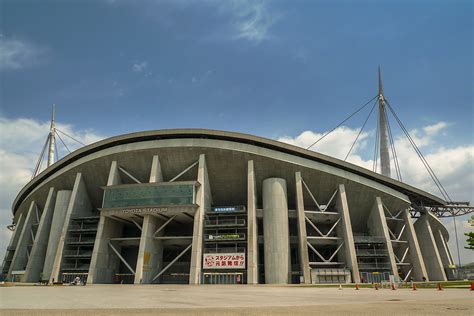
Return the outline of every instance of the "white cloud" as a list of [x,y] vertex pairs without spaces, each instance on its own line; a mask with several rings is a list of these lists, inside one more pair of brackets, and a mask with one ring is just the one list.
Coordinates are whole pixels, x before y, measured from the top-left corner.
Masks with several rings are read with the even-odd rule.
[[0,35],[0,69],[8,69],[15,70],[22,69],[26,67],[32,66],[41,62],[44,57],[47,50],[44,48],[27,41],[13,38],[7,38],[6,36]]
[[[410,134],[424,154],[425,158],[451,197],[455,201],[467,201],[474,202],[474,144],[469,144],[451,147],[438,144],[435,137],[441,130],[445,130],[449,125],[445,122],[439,122],[432,125],[426,126],[418,130],[411,130]],[[436,195],[441,196],[436,186],[408,141],[401,135],[394,135],[397,154],[404,182]],[[358,132],[359,128],[353,129],[341,126],[315,145],[312,150],[338,158],[344,159]],[[360,137],[361,144],[355,146],[347,161],[363,167],[372,170],[373,160],[362,157],[373,157],[373,148],[368,148],[367,143],[373,144],[374,133],[362,133]],[[321,137],[323,133],[305,131],[295,137],[285,136],[277,140],[305,148]],[[466,218],[458,218],[458,235],[460,247],[464,246],[466,238],[462,234],[470,229],[467,225]],[[453,257],[457,258],[453,223],[452,219],[442,220],[448,224],[448,229],[452,235],[449,242]],[[463,263],[474,262],[473,251],[461,250],[461,258]],[[392,177],[395,177],[394,163],[392,159]]]
[[138,62],[133,64],[132,67],[132,71],[135,72],[139,73],[142,72],[146,70],[148,66],[147,62],[143,61],[144,62]]
[[[19,191],[31,178],[34,167],[37,161],[49,131],[49,122],[39,122],[35,120],[27,119],[12,119],[0,118],[0,189],[0,231],[0,256],[3,256],[11,234],[5,227],[7,225],[11,223],[11,205],[16,195]],[[69,135],[85,144],[89,144],[104,138],[90,130],[76,130],[71,125],[63,124],[57,124],[57,128]],[[77,149],[80,145],[71,139],[61,134],[62,139],[71,150]],[[57,137],[58,148],[61,157],[68,153]],[[43,162],[43,169],[45,168],[46,162]]]
[[426,134],[431,136],[436,134],[440,131],[446,128],[449,125],[445,122],[442,121],[435,124],[427,126],[426,125],[423,129]]
[[279,17],[269,8],[268,1],[264,0],[230,0],[228,1],[211,1],[211,3],[217,4],[220,13],[231,17],[232,28],[234,33],[232,36],[235,39],[243,39],[258,43],[271,37],[270,33],[270,29]]

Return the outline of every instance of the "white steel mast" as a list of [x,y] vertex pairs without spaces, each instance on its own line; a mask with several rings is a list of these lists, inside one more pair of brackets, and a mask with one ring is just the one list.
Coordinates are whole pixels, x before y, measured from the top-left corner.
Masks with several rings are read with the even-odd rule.
[[53,103],[52,110],[52,116],[51,120],[50,131],[48,137],[49,149],[48,154],[48,158],[47,167],[51,166],[54,162],[55,156],[55,132],[56,134],[55,125],[55,106]]
[[387,123],[387,118],[385,110],[385,99],[383,93],[381,73],[380,65],[378,68],[378,85],[379,91],[378,95],[379,111],[379,152],[380,156],[381,172],[383,176],[391,177],[391,171],[389,149],[389,139]]

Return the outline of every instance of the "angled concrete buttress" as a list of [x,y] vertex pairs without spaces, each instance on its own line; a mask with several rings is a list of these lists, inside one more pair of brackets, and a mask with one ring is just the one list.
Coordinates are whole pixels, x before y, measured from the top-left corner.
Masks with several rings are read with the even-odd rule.
[[149,182],[152,183],[163,182],[163,178],[161,166],[160,162],[159,157],[158,155],[154,155],[152,161],[152,166],[151,168]]
[[301,173],[296,171],[295,175],[296,185],[296,204],[297,218],[298,240],[298,249],[300,265],[300,271],[302,271],[303,281],[302,283],[307,284],[311,284],[311,269],[309,263],[308,249],[307,242],[307,236],[305,215],[304,208],[304,199],[302,181]]
[[263,209],[264,245],[265,283],[270,284],[289,284],[289,231],[287,193],[286,180],[281,178],[268,178],[263,181]]
[[344,255],[346,266],[351,270],[352,276],[352,282],[356,283],[360,283],[360,278],[358,265],[357,260],[353,234],[351,221],[349,212],[349,208],[346,195],[345,187],[343,184],[339,184],[338,191],[336,201],[336,210],[340,213],[342,221],[341,224],[342,224],[341,229],[344,242]]
[[20,271],[25,269],[29,258],[28,246],[29,246],[32,236],[31,230],[34,219],[37,206],[35,202],[36,201],[32,201],[25,219],[19,238],[12,261],[9,270],[8,274],[7,279],[11,279],[12,271]]
[[[54,262],[61,234],[69,203],[73,191],[67,190],[61,190],[57,192],[54,207],[52,222],[49,234],[47,248],[45,257],[45,261],[43,267],[43,280],[52,280],[51,277]],[[59,281],[56,278],[55,281]]]
[[[8,274],[9,271],[11,266],[11,261],[14,255],[15,250],[17,246],[19,238],[21,234],[23,227],[25,217],[22,212],[18,218],[17,222],[16,223],[16,227],[10,240],[3,263],[2,268]],[[6,280],[11,280],[11,278],[10,278]]]
[[413,223],[408,209],[403,211],[402,216],[406,226],[406,230],[405,231],[407,240],[409,244],[409,249],[410,259],[413,269],[413,279],[416,281],[422,281],[424,276],[428,281],[428,275],[426,270],[425,265],[421,252]]
[[[163,249],[162,240],[154,240],[154,233],[164,222],[152,215],[145,215],[144,217],[137,261],[135,278],[134,281],[135,284],[145,284],[152,283],[152,280],[155,276],[163,267]],[[163,235],[163,230],[159,232]]]
[[371,236],[383,237],[385,241],[386,246],[390,263],[391,270],[391,274],[398,278],[398,269],[396,263],[392,244],[389,233],[382,201],[380,197],[376,197],[374,204],[370,213],[368,221],[368,225],[369,231]]
[[[88,274],[88,278],[87,282],[91,284],[108,283],[112,283],[114,279],[115,269],[119,263],[117,257],[109,247],[110,238],[116,237],[120,237],[122,232],[123,224],[101,214],[98,226]],[[110,168],[107,182],[107,186],[109,186],[121,184],[121,179],[117,161],[112,161]]]
[[196,195],[196,203],[198,206],[194,217],[193,234],[191,254],[190,273],[189,284],[200,284],[201,282],[203,236],[203,231],[204,217],[206,212],[211,207],[212,201],[211,189],[209,181],[208,173],[205,156],[206,155],[202,154],[199,156],[198,171],[198,180],[199,184]]
[[56,191],[52,186],[49,191],[44,209],[41,217],[28,263],[26,269],[24,279],[25,277],[25,282],[36,282],[40,281],[40,275],[43,269],[48,243],[49,236],[53,217],[54,208],[56,197]]
[[430,281],[446,281],[447,279],[443,266],[442,262],[429,220],[429,215],[424,214],[415,222],[414,227],[417,235],[420,248],[422,254],[425,260],[425,266],[427,271],[428,277]]
[[92,206],[88,196],[84,180],[81,173],[77,173],[74,185],[71,196],[66,213],[57,248],[52,271],[50,278],[50,283],[54,279],[59,280],[64,247],[67,236],[70,221],[72,217],[77,216],[92,216]]
[[258,242],[257,225],[256,208],[257,198],[256,185],[254,163],[251,159],[248,163],[247,186],[247,197],[248,235],[247,264],[248,268],[247,277],[247,284],[258,284]]

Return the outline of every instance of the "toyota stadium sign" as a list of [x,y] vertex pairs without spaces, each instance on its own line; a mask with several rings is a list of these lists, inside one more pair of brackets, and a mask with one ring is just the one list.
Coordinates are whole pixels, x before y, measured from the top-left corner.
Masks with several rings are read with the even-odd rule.
[[204,254],[204,269],[245,269],[245,253],[221,253],[219,254]]

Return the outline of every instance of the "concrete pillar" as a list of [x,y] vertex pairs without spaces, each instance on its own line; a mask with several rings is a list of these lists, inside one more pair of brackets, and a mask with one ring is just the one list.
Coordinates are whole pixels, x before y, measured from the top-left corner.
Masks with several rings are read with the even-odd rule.
[[153,157],[152,164],[149,181],[150,183],[163,182],[163,178],[161,166],[158,155],[154,155]]
[[451,256],[449,252],[447,243],[441,231],[439,229],[434,232],[435,243],[436,242],[440,256],[443,266],[447,268],[447,267],[455,265],[454,264],[454,263]]
[[430,281],[446,281],[447,279],[443,266],[439,252],[434,237],[432,229],[430,224],[428,215],[423,215],[415,222],[414,226],[418,240],[422,256],[423,256],[425,263],[426,270]]
[[[163,222],[152,215],[145,215],[143,220],[142,231],[136,267],[136,271],[134,283],[137,284],[147,284],[152,283],[152,280],[155,276],[163,267],[163,249],[162,240],[154,240],[154,234]],[[158,236],[163,236],[163,230],[159,232]]]
[[85,184],[81,173],[77,173],[74,185],[71,196],[66,213],[58,244],[51,274],[50,278],[50,282],[52,282],[52,279],[59,280],[60,275],[63,252],[65,243],[67,236],[70,219],[74,216],[89,216],[93,215],[92,210],[92,206],[87,193]]
[[18,241],[22,231],[25,217],[22,212],[21,214],[20,212],[17,222],[16,220],[16,226],[11,237],[4,259],[2,267],[2,272],[8,274],[9,269],[11,266],[11,261],[7,261],[13,258],[16,247],[17,247]]
[[112,161],[109,173],[107,185],[108,186],[120,184],[122,183],[120,174],[120,170],[118,169],[118,165],[117,161]]
[[247,187],[247,212],[248,232],[247,236],[248,240],[247,253],[247,284],[258,284],[259,275],[258,274],[258,243],[257,222],[256,211],[257,197],[254,164],[253,159],[248,162]]
[[116,237],[121,237],[123,226],[123,224],[105,216],[101,215],[99,222],[95,241],[90,265],[89,269],[87,282],[91,284],[109,283],[113,283],[117,267],[119,264],[119,260],[117,256],[110,248],[108,244],[111,238]]
[[341,221],[340,225],[343,239],[344,241],[344,257],[346,265],[352,272],[352,282],[356,283],[360,283],[360,278],[355,247],[351,222],[345,188],[344,184],[339,184],[338,191],[336,199],[336,208],[341,216]]
[[383,237],[385,240],[390,264],[391,268],[391,272],[394,276],[398,277],[398,271],[396,263],[392,244],[390,236],[388,230],[388,228],[384,211],[382,201],[380,197],[376,197],[375,201],[369,216],[368,225],[369,232],[371,236]]
[[265,283],[270,284],[285,284],[289,283],[289,235],[287,195],[286,180],[279,178],[268,178],[263,181],[263,214],[264,238]]
[[40,281],[40,275],[42,272],[46,254],[53,215],[54,208],[56,197],[56,190],[52,187],[49,191],[45,206],[39,223],[34,242],[24,276],[25,282],[36,282]]
[[[43,280],[52,280],[51,277],[54,261],[56,254],[57,249],[67,211],[67,210],[72,193],[72,191],[68,190],[59,190],[56,195],[56,201],[55,201],[53,214],[51,226],[49,234],[47,247],[43,269]],[[58,281],[56,278],[54,282]]]
[[421,252],[420,248],[411,216],[408,209],[402,212],[402,217],[406,226],[405,231],[405,235],[409,245],[409,249],[410,261],[412,265],[412,276],[415,281],[422,281],[424,276],[428,281],[428,275],[426,270],[425,265]]
[[21,231],[11,264],[8,273],[7,279],[11,279],[12,271],[18,271],[25,270],[28,260],[28,247],[32,242],[31,227],[34,221],[36,214],[36,202],[32,201],[29,208],[23,225]]
[[203,236],[203,225],[205,213],[210,209],[212,202],[212,198],[211,191],[205,157],[203,153],[199,157],[198,172],[198,181],[200,185],[198,186],[196,196],[196,202],[198,205],[194,218],[194,219],[191,260],[190,267],[190,275],[189,284],[201,284],[202,258]]
[[295,175],[296,185],[296,205],[297,217],[298,239],[298,249],[300,266],[300,270],[302,274],[304,284],[311,284],[311,269],[309,263],[306,226],[304,207],[304,199],[302,181],[301,173],[296,171]]

